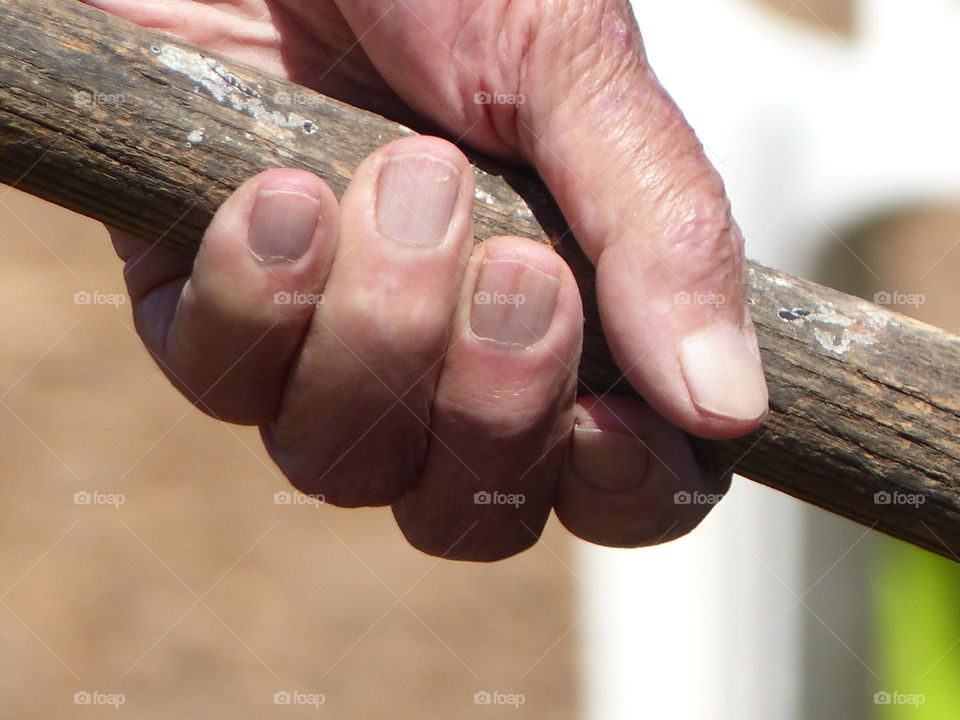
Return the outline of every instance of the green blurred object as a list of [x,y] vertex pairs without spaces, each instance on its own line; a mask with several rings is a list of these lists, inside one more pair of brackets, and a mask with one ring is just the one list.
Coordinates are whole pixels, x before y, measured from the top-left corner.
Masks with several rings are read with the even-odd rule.
[[877,684],[878,692],[874,699],[876,710],[874,716],[880,720],[957,720],[960,716],[960,564],[898,541],[884,541],[880,549],[874,592],[877,622],[876,634],[879,680]]

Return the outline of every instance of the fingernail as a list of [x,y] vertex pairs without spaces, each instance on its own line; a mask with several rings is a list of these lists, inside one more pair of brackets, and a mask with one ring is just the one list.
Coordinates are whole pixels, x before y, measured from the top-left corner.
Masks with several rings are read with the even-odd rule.
[[736,328],[727,324],[717,324],[707,329],[687,337],[680,345],[679,356],[684,378],[693,403],[703,411],[715,415],[740,420],[752,420],[761,416],[768,408],[768,394],[762,366],[747,337]]
[[301,258],[308,250],[316,230],[320,208],[319,200],[305,193],[293,190],[262,190],[257,195],[251,217],[247,243],[253,253],[262,263],[293,262]]
[[437,245],[444,239],[451,221],[460,186],[460,172],[453,164],[426,154],[405,154],[391,157],[385,161],[380,172],[376,203],[376,216],[380,233],[404,245],[419,247]]
[[475,336],[503,345],[526,348],[535,344],[545,336],[551,324],[558,297],[559,280],[523,262],[510,260],[488,260],[483,262],[474,293],[471,316],[471,329]]
[[629,492],[638,488],[646,478],[649,462],[649,453],[643,442],[637,437],[608,430],[581,427],[575,426],[570,458],[571,467],[583,483],[597,489],[609,492]]

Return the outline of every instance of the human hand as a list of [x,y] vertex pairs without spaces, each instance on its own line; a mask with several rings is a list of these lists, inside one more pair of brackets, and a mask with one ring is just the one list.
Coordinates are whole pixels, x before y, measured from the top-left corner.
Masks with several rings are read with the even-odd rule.
[[[453,557],[492,559],[519,551],[535,541],[553,502],[563,523],[582,537],[607,544],[638,545],[677,536],[697,523],[707,508],[672,503],[677,490],[717,491],[724,479],[700,478],[682,435],[644,405],[614,398],[573,400],[581,313],[570,273],[547,249],[519,239],[494,239],[470,253],[469,210],[473,183],[460,152],[436,139],[416,138],[391,145],[366,159],[339,207],[323,182],[303,172],[275,170],[248,181],[219,211],[195,264],[122,236],[115,237],[135,303],[138,329],[168,375],[206,410],[224,419],[261,425],[268,449],[297,487],[345,505],[393,503],[400,526],[417,547]],[[154,3],[96,0],[92,4],[183,37],[395,118],[417,114],[485,152],[532,163],[545,179],[598,271],[598,293],[607,339],[628,379],[664,417],[697,434],[725,438],[754,428],[766,412],[766,392],[744,299],[742,246],[718,177],[703,157],[699,144],[648,68],[626,3],[585,2],[536,14],[535,2],[487,2],[472,8],[353,1],[340,12],[332,2]],[[494,271],[501,285],[536,300],[498,312],[471,306],[479,269]],[[396,226],[418,238],[391,245],[379,207],[414,210]],[[276,292],[324,295],[324,305],[276,305]],[[475,504],[475,492],[526,497],[521,507]],[[384,191],[382,167],[402,176],[404,189]],[[500,94],[523,104],[477,104],[476,93]],[[678,293],[724,300],[707,305],[676,303]],[[512,325],[507,345],[480,338]]]

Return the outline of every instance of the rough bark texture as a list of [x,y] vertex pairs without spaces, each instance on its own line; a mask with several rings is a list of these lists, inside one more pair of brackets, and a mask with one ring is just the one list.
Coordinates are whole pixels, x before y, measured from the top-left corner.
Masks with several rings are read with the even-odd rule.
[[[189,253],[194,251],[213,212],[235,187],[257,172],[275,166],[301,167],[316,172],[341,194],[358,163],[375,148],[412,130],[161,34],[138,28],[71,0],[0,0],[0,180],[89,216]],[[719,473],[729,469],[864,524],[957,560],[960,550],[960,339],[847,295],[751,263],[750,294],[771,393],[772,414],[764,427],[751,436],[728,442],[694,441],[700,456]],[[596,315],[592,272],[545,188],[535,176],[477,158],[476,228],[479,240],[497,234],[519,234],[552,243],[575,269],[589,318],[580,376],[584,388],[598,394],[612,388],[630,394],[606,348]]]

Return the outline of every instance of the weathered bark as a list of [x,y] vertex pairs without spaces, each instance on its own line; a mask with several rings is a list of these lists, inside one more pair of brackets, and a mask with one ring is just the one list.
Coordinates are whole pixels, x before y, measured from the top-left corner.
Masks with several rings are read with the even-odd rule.
[[[0,180],[89,216],[188,253],[194,251],[214,210],[245,178],[274,166],[300,167],[316,172],[341,194],[358,163],[375,148],[412,130],[158,33],[141,29],[71,0],[0,0]],[[694,441],[699,455],[720,472],[732,468],[742,475],[956,560],[960,551],[960,343],[955,337],[863,301],[751,263],[750,300],[760,337],[771,396],[772,415],[763,428],[749,437],[727,442]],[[520,234],[553,244],[575,269],[589,317],[581,371],[583,389],[599,393],[611,388],[630,394],[604,343],[596,313],[593,273],[540,180],[524,171],[474,159],[489,172],[477,169],[476,230],[480,239],[496,234]]]

